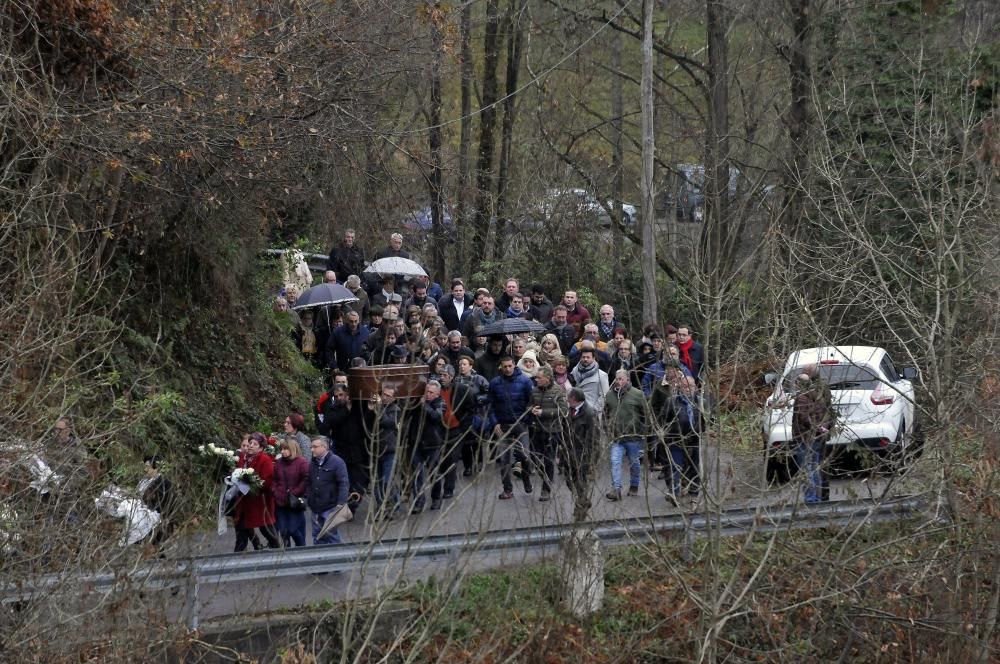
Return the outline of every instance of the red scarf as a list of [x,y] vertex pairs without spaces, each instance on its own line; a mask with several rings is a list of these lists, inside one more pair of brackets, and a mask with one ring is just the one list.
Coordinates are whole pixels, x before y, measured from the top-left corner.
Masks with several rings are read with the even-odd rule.
[[676,345],[679,350],[679,360],[694,374],[694,369],[690,354],[690,349],[693,347],[694,339],[689,337],[685,342],[677,342]]

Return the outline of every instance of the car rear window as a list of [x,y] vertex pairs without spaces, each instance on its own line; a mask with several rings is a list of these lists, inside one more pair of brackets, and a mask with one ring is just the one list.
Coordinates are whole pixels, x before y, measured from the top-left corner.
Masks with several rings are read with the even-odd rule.
[[[827,383],[831,390],[874,390],[880,381],[877,375],[869,368],[847,364],[837,364],[835,365],[821,365],[819,371],[821,380]],[[794,382],[796,377],[804,372],[805,367],[799,367],[786,374],[784,381],[786,391],[794,391]]]

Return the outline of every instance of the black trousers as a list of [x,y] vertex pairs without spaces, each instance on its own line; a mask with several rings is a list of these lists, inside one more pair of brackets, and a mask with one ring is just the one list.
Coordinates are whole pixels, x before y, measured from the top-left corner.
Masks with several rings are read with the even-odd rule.
[[542,490],[550,493],[554,481],[556,456],[557,452],[562,446],[562,435],[558,432],[547,432],[543,430],[533,430],[530,434],[532,461],[542,478]]
[[234,552],[241,552],[247,549],[248,543],[252,543],[254,550],[260,550],[262,546],[260,541],[255,530],[259,530],[267,542],[269,548],[280,548],[281,546],[278,536],[273,526],[264,526],[257,529],[243,527],[242,520],[235,525],[236,537]]

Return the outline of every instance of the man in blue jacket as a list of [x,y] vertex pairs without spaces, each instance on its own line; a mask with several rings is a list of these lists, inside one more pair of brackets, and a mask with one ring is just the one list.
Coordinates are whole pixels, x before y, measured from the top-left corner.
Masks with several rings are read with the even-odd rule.
[[335,355],[336,366],[331,361],[331,368],[337,368],[346,373],[352,359],[363,356],[363,348],[369,337],[369,328],[360,324],[360,316],[358,312],[350,311],[345,316],[345,321],[343,325],[337,327],[330,336],[328,344],[328,354],[332,359]]
[[499,365],[499,375],[490,382],[491,415],[490,422],[493,426],[493,434],[499,442],[498,453],[503,491],[499,496],[500,501],[512,499],[512,459],[522,464],[522,480],[525,493],[532,494],[532,486],[530,476],[530,464],[526,452],[528,448],[527,423],[527,413],[530,406],[533,381],[516,368],[513,358],[509,355],[501,358]]
[[307,504],[312,513],[312,528],[314,544],[337,544],[342,541],[338,531],[334,529],[320,540],[315,539],[326,520],[336,507],[347,504],[349,483],[346,465],[344,461],[330,450],[329,440],[325,437],[319,437],[312,440],[311,445],[312,459],[309,470],[309,483]]

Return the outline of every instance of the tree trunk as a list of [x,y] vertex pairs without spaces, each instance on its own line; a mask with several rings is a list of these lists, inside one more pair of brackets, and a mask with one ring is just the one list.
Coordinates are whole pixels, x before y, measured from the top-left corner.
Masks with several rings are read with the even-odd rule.
[[429,144],[431,159],[431,174],[428,182],[429,188],[432,223],[432,236],[431,251],[432,277],[436,276],[438,281],[444,281],[446,273],[445,252],[447,231],[443,222],[442,182],[442,140],[441,119],[442,96],[441,85],[441,67],[444,48],[442,31],[439,23],[441,10],[439,2],[435,2],[431,14],[432,56],[430,71],[430,117]]
[[782,228],[793,237],[804,210],[805,175],[809,169],[809,134],[814,120],[811,99],[812,71],[809,56],[810,41],[813,28],[810,13],[810,0],[792,0],[790,7],[793,36],[787,52],[787,60],[790,77],[790,102],[783,119],[788,133],[791,161],[786,163],[783,175],[783,184],[787,202],[783,208]]
[[[456,206],[453,212],[455,216],[455,226],[458,232],[458,254],[456,261],[460,273],[466,274],[467,240],[466,225],[471,216],[468,209],[469,161],[472,127],[471,89],[474,75],[474,65],[471,44],[471,2],[466,2],[462,8],[460,22],[460,87],[461,107],[460,138],[458,158],[458,176]],[[443,284],[450,275],[440,274]]]
[[704,265],[702,271],[709,280],[710,292],[717,292],[720,284],[720,277],[728,270],[727,245],[735,245],[736,241],[727,239],[737,230],[727,228],[729,177],[728,71],[727,12],[722,0],[707,0],[706,15],[709,65],[708,102],[708,112],[706,132],[705,181],[705,218],[702,241]]
[[498,93],[496,72],[498,63],[498,0],[487,0],[484,42],[484,61],[482,99],[482,110],[480,114],[480,127],[479,150],[477,165],[477,189],[473,239],[471,253],[481,255],[486,249],[490,223],[493,212],[492,198],[493,164],[495,145],[496,102]]
[[[813,76],[809,55],[813,28],[810,12],[810,0],[792,0],[788,6],[792,31],[791,41],[784,53],[789,71],[790,102],[782,117],[788,139],[788,153],[791,157],[783,161],[781,176],[781,188],[784,198],[776,223],[781,232],[788,238],[798,237],[805,209],[805,195],[810,167],[810,137],[814,116],[811,99]],[[786,242],[774,242],[768,257],[770,274],[783,274],[791,269]],[[784,329],[783,290],[774,288],[771,292],[771,314],[766,319],[774,322],[776,335]]]
[[655,323],[657,319],[657,304],[656,277],[657,269],[655,247],[655,214],[653,200],[654,158],[653,93],[652,85],[653,75],[653,0],[643,0],[643,28],[641,97],[642,135],[642,249],[643,323]]
[[[507,192],[510,181],[510,169],[513,129],[515,118],[515,94],[517,90],[523,43],[523,27],[522,22],[526,8],[526,0],[511,0],[509,9],[506,84],[506,90],[503,106],[504,112],[501,131],[502,140],[497,191],[496,215],[497,237],[503,237],[506,223],[507,205]],[[503,243],[496,241],[493,248],[493,265],[498,265],[503,253]]]
[[[612,65],[611,93],[613,149],[612,160],[613,182],[613,196],[614,200],[613,213],[619,221],[623,215],[624,183],[624,171],[623,120],[624,110],[622,77],[618,74],[621,70],[621,32],[615,31],[612,36],[612,47],[611,51]],[[620,269],[623,255],[623,239],[621,230],[616,224],[612,224],[614,260]],[[623,291],[624,281],[623,270],[619,269],[615,271],[619,278],[619,286]]]
[[575,529],[565,536],[561,544],[562,563],[561,576],[563,591],[563,602],[566,609],[575,616],[582,619],[600,610],[602,606],[605,591],[604,580],[604,558],[600,541],[591,527],[580,523]]

